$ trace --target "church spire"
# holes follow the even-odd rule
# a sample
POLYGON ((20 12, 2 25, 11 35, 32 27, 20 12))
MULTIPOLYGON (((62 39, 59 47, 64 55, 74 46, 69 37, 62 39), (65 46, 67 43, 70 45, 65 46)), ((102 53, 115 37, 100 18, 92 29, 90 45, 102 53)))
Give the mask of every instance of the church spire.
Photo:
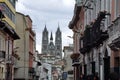
POLYGON ((53 41, 52 31, 51 34, 50 41, 53 41))
POLYGON ((45 23, 44 31, 46 32, 47 30, 46 25, 45 23))
POLYGON ((60 32, 59 22, 58 25, 57 32, 60 32))

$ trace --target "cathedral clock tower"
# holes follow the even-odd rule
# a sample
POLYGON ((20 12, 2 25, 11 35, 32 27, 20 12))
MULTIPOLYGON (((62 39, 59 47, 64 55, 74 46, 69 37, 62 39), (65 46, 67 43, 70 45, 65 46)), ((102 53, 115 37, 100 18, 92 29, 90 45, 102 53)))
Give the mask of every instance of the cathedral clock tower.
POLYGON ((49 33, 48 35, 48 29, 47 31, 46 24, 42 34, 42 54, 47 54, 48 52, 48 45, 49 41, 48 37, 49 33))
POLYGON ((56 32, 55 41, 56 53, 56 57, 58 58, 62 58, 62 40, 61 35, 62 37, 61 32, 59 26, 59 24, 56 32))

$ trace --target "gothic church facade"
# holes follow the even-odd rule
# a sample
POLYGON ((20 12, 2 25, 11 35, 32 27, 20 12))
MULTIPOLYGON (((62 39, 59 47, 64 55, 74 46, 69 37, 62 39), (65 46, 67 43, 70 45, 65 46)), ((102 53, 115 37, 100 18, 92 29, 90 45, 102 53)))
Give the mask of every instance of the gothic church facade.
POLYGON ((56 42, 53 42, 53 36, 52 31, 49 39, 49 33, 46 27, 46 25, 42 33, 42 51, 41 49, 42 53, 43 54, 55 56, 55 58, 60 59, 62 58, 62 36, 61 31, 59 27, 59 25, 55 34, 55 40, 54 41, 56 42))

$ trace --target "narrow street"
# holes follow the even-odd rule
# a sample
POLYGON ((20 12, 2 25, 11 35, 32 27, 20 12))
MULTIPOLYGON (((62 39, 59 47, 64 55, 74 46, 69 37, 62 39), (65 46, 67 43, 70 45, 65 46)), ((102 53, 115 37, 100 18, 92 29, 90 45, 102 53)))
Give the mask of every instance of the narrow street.
POLYGON ((120 80, 120 0, 36 0, 38 1, 30 0, 0 0, 0 80, 120 80))

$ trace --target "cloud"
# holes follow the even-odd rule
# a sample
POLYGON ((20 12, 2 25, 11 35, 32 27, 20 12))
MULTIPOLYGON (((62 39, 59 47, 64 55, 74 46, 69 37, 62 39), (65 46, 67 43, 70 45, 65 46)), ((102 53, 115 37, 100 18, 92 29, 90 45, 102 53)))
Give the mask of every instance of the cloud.
POLYGON ((73 35, 71 30, 68 27, 69 21, 72 19, 74 6, 74 1, 76 0, 18 0, 16 7, 16 9, 17 11, 25 14, 25 15, 29 15, 31 18, 33 22, 33 29, 35 30, 36 34, 37 49, 40 53, 41 51, 41 44, 42 32, 45 26, 45 23, 48 29, 49 33, 52 31, 54 36, 54 34, 58 26, 58 22, 59 23, 61 31, 62 31, 62 39, 63 37, 62 41, 63 43, 62 45, 64 46, 68 44, 68 43, 72 43, 72 39, 68 40, 69 38, 66 36, 71 36, 73 35))

